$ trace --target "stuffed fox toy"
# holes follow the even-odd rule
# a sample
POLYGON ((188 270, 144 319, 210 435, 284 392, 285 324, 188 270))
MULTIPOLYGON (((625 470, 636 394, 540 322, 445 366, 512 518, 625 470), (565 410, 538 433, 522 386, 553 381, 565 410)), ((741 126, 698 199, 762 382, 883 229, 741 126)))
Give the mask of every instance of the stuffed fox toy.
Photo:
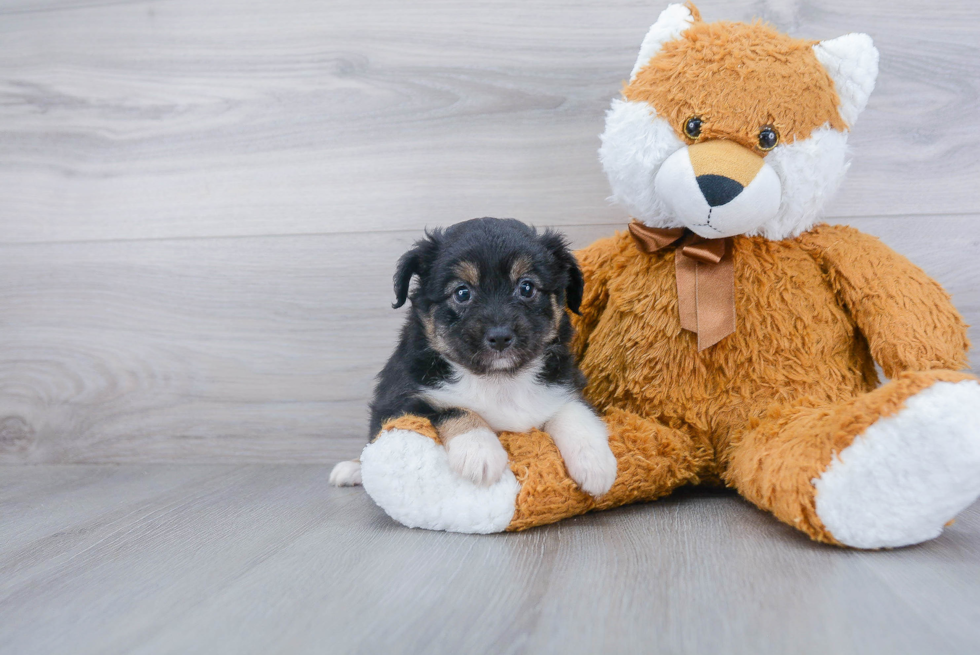
POLYGON ((879 55, 868 36, 855 33, 821 43, 790 38, 761 23, 705 23, 691 4, 669 6, 650 29, 622 95, 609 109, 599 155, 616 199, 633 217, 628 229, 578 252, 586 282, 580 316, 574 317, 580 366, 590 380, 585 394, 606 420, 618 466, 617 481, 606 495, 593 499, 569 478, 556 447, 544 432, 499 435, 510 457, 510 469, 497 484, 483 488, 454 475, 436 433, 425 420, 407 416, 389 423, 362 454, 362 482, 373 499, 394 519, 408 526, 467 532, 519 530, 590 511, 659 498, 684 485, 723 484, 817 541, 860 548, 896 547, 932 539, 980 494, 980 383, 966 372, 968 343, 963 321, 938 283, 876 239, 851 228, 816 223, 847 169, 846 141, 874 86, 879 55), (875 361, 889 380, 879 385, 875 361))

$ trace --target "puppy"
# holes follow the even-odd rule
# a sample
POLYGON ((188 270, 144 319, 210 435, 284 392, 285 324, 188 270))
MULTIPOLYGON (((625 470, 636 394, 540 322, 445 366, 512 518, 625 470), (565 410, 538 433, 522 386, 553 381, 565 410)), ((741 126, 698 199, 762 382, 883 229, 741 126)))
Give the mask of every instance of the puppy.
MULTIPOLYGON (((412 307, 395 351, 379 375, 371 408, 370 437, 376 436, 385 420, 410 413, 431 419, 444 445, 453 471, 479 485, 496 483, 507 468, 508 457, 496 434, 501 431, 523 432, 538 427, 549 433, 561 454, 571 477, 586 492, 597 497, 608 491, 616 478, 617 463, 609 447, 606 426, 580 395, 586 382, 567 346, 574 332, 564 306, 577 313, 583 292, 583 276, 562 235, 551 231, 542 232, 513 219, 480 218, 430 232, 399 260, 394 280, 397 309, 410 298, 412 307), (418 276, 418 284, 409 292, 413 277, 418 276)), ((331 482, 339 486, 360 483, 359 463, 342 461, 331 473, 331 482)))

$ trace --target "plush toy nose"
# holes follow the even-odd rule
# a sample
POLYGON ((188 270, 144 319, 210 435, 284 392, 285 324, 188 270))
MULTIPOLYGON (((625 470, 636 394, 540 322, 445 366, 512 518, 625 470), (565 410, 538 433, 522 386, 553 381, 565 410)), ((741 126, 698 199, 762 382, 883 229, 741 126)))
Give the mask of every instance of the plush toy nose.
POLYGON ((701 175, 696 178, 699 187, 706 200, 711 207, 721 206, 729 202, 739 195, 745 187, 742 184, 730 178, 720 175, 709 174, 707 175, 701 175))
POLYGON ((752 181, 764 165, 764 159, 746 148, 731 141, 717 139, 689 146, 689 157, 700 189, 709 206, 714 207, 726 204, 739 195, 752 181))
POLYGON ((515 333, 511 328, 505 327, 493 327, 486 332, 485 339, 488 346, 493 349, 499 351, 504 351, 512 345, 515 337, 515 333))

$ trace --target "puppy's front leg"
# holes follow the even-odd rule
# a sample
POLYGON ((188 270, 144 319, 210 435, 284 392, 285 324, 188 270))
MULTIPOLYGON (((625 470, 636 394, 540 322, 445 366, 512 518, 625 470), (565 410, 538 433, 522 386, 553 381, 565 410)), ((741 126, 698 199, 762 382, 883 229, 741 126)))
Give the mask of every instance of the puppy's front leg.
POLYGON ((480 416, 467 410, 451 409, 436 419, 436 427, 447 452, 450 466, 457 474, 481 486, 489 486, 498 481, 508 466, 508 456, 496 434, 480 416))
POLYGON ((594 497, 598 497, 609 491, 617 476, 617 461, 608 444, 608 431, 604 422, 583 401, 575 400, 563 406, 555 416, 546 423, 544 427, 560 451, 570 476, 578 484, 580 488, 594 497))

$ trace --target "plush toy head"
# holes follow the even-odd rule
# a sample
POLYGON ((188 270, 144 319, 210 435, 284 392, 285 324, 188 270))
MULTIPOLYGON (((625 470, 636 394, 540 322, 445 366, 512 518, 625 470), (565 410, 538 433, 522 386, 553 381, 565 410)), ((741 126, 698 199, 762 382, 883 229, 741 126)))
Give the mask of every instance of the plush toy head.
POLYGON ((824 206, 837 189, 847 169, 846 134, 866 104, 877 76, 878 54, 867 34, 851 34, 824 42, 798 40, 779 33, 764 23, 703 23, 695 6, 670 4, 647 34, 622 98, 612 101, 599 155, 611 184, 614 200, 626 206, 636 218, 650 227, 669 228, 685 227, 705 238, 758 234, 770 239, 791 238, 812 227, 824 206))

